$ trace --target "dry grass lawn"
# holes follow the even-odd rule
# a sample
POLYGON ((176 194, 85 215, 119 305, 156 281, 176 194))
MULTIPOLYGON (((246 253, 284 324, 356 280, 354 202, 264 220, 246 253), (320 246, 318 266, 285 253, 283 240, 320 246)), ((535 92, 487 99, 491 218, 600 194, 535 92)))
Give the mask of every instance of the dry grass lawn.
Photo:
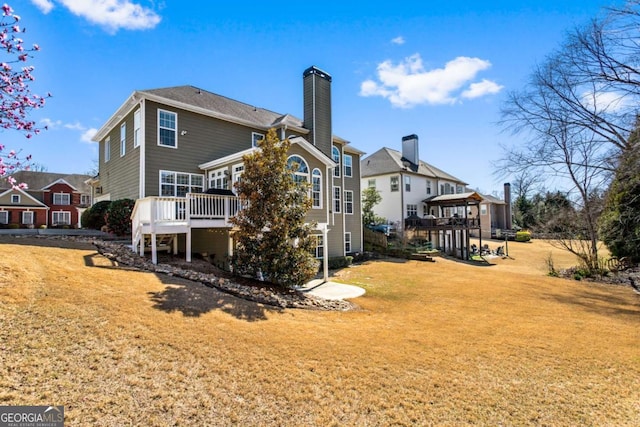
MULTIPOLYGON (((310 426, 467 425, 640 426, 640 298, 629 287, 609 286, 546 277, 545 260, 552 248, 543 242, 508 245, 512 259, 498 259, 493 266, 481 267, 439 258, 436 263, 376 261, 340 271, 335 279, 365 287, 368 294, 355 300, 362 310, 347 312, 278 310, 238 299, 190 281, 115 267, 89 244, 7 238, 0 245, 3 255, 0 261, 0 405, 65 405, 66 425, 122 426, 127 425, 306 425, 310 426)), ((558 267, 571 265, 574 260, 556 250, 554 259, 558 267)))

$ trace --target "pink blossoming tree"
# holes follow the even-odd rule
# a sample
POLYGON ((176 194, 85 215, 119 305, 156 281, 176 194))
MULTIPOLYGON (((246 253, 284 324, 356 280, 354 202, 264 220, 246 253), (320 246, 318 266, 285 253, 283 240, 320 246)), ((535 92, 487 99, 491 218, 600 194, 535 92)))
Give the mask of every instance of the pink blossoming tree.
MULTIPOLYGON (((31 110, 41 108, 45 105, 45 98, 31 93, 28 83, 34 81, 33 71, 34 67, 27 64, 28 59, 33 57, 33 53, 39 50, 39 46, 35 44, 30 48, 25 47, 25 43, 21 36, 26 30, 19 25, 20 17, 14 14, 12 8, 5 3, 2 7, 2 15, 0 19, 0 53, 0 83, 0 128, 5 130, 12 129, 24 134, 26 138, 30 138, 39 133, 41 129, 37 127, 34 121, 27 119, 31 110)), ((0 180, 6 179, 12 187, 26 188, 25 183, 17 184, 15 179, 11 176, 12 172, 18 169, 28 169, 31 155, 23 156, 15 150, 8 150, 0 140, 0 180)))

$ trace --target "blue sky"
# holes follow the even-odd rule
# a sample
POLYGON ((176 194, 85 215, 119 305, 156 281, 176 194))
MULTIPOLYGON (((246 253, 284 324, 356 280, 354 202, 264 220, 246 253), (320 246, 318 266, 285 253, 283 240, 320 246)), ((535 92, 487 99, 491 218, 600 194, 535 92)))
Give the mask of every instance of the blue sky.
POLYGON ((503 180, 494 179, 492 162, 501 156, 500 144, 508 144, 516 138, 497 127, 500 108, 508 92, 522 87, 533 67, 561 43, 565 32, 599 14, 602 7, 618 4, 609 0, 466 1, 423 1, 381 2, 372 1, 264 2, 237 0, 232 2, 173 0, 21 0, 8 3, 21 18, 26 44, 38 43, 41 49, 30 62, 35 67, 32 91, 38 94, 52 93, 45 108, 33 112, 30 118, 50 128, 28 141, 15 131, 3 131, 0 140, 9 149, 18 149, 51 172, 86 173, 97 165, 97 144, 89 140, 134 90, 189 84, 256 106, 302 117, 302 72, 312 64, 332 74, 333 131, 369 155, 384 146, 400 150, 402 135, 418 134, 420 142, 420 158, 462 179, 487 194, 501 191, 503 180))

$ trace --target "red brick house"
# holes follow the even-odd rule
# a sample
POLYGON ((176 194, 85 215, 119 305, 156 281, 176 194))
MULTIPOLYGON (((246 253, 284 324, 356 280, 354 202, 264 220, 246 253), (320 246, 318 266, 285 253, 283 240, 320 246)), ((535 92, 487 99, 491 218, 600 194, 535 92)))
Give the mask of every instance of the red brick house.
POLYGON ((10 188, 0 189, 0 227, 4 228, 15 227, 21 228, 60 227, 81 228, 80 220, 82 212, 91 205, 90 188, 85 182, 90 179, 90 175, 72 174, 64 174, 41 172, 22 171, 13 175, 18 182, 23 182, 28 185, 28 189, 24 190, 10 188))

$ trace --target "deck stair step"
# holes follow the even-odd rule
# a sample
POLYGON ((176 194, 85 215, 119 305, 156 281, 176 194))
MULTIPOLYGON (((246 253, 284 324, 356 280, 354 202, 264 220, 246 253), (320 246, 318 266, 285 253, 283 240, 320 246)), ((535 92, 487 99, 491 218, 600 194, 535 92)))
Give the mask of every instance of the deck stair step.
MULTIPOLYGON (((176 236, 171 234, 160 234, 156 236, 156 248, 159 250, 166 250, 167 252, 171 252, 173 241, 176 236)), ((151 251, 151 235, 144 235, 144 245, 145 251, 151 251)))

